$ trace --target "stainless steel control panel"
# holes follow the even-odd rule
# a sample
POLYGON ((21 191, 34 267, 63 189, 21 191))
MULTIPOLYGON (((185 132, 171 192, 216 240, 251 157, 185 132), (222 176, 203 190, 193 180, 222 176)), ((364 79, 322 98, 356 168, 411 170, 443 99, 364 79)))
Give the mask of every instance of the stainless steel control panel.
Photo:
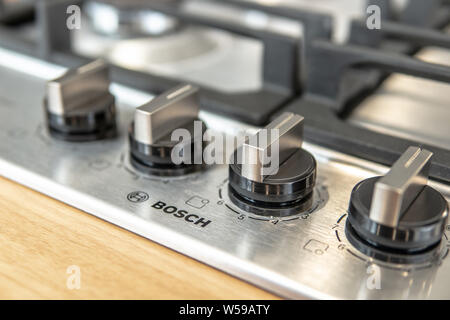
MULTIPOLYGON (((6 177, 75 207, 270 291, 287 298, 314 298, 387 299, 450 298, 450 263, 448 257, 450 231, 446 232, 436 257, 424 263, 398 265, 367 257, 352 246, 346 239, 345 226, 351 189, 361 180, 386 173, 388 168, 304 143, 304 148, 314 155, 318 164, 318 177, 311 210, 283 218, 270 218, 247 213, 236 207, 228 198, 228 165, 211 166, 202 171, 180 177, 166 178, 140 174, 129 164, 128 128, 133 118, 134 110, 145 100, 146 94, 113 84, 112 88, 118 102, 118 119, 119 135, 115 139, 96 142, 74 143, 55 140, 47 132, 43 107, 44 87, 47 80, 1 66, 0 71, 0 174, 6 177)), ((232 134, 233 130, 250 129, 245 125, 218 117, 201 111, 199 116, 209 126, 232 134)), ((431 182, 430 184, 442 192, 448 201, 450 197, 450 187, 431 182)), ((50 71, 58 68, 48 65, 50 71)), ((43 77, 52 78, 43 71, 43 77)))

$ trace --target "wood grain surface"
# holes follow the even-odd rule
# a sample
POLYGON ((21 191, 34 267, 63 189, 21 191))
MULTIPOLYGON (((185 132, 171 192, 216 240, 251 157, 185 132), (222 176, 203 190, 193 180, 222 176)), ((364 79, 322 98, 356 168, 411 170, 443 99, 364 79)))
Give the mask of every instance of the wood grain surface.
POLYGON ((0 299, 277 299, 273 295, 215 269, 81 211, 10 181, 0 176, 0 299), (68 267, 74 265, 80 268, 80 289, 68 289, 67 282, 70 276, 67 272, 68 267))

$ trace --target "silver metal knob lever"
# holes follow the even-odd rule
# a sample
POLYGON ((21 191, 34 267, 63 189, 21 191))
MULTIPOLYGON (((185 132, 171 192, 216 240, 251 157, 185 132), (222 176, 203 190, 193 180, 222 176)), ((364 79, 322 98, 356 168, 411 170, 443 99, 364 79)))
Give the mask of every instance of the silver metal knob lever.
POLYGON ((151 145, 163 137, 169 134, 176 129, 182 127, 198 118, 199 108, 198 88, 192 85, 187 84, 183 84, 172 89, 155 98, 148 103, 136 109, 134 120, 134 139, 142 144, 151 145))
POLYGON ((370 219, 380 224, 392 227, 398 226, 399 221, 403 213, 410 207, 421 192, 428 183, 428 175, 430 163, 433 154, 429 151, 416 147, 409 147, 405 153, 396 161, 388 173, 375 184, 370 211, 370 219))
POLYGON ((130 159, 133 166, 138 170, 147 174, 165 176, 175 176, 182 175, 203 169, 203 150, 205 146, 202 138, 207 128, 202 121, 198 120, 199 106, 198 88, 189 84, 183 84, 163 93, 144 105, 136 109, 133 123, 130 132, 130 159), (171 138, 176 129, 181 129, 182 141, 171 138), (187 131, 188 135, 184 136, 187 131))
POLYGON ((263 129, 259 131, 245 142, 242 147, 241 161, 242 165, 242 176, 250 180, 258 182, 263 182, 265 177, 276 172, 271 172, 271 169, 264 171, 265 166, 267 166, 269 161, 273 160, 278 156, 278 166, 283 163, 298 150, 302 148, 303 138, 303 117, 299 115, 291 113, 283 113, 277 118, 263 129))
POLYGON ((78 68, 70 70, 61 76, 48 82, 46 86, 46 97, 44 101, 46 112, 48 128, 51 135, 58 139, 75 142, 90 141, 108 138, 116 137, 116 117, 115 98, 109 91, 110 82, 108 65, 103 60, 97 60, 78 68))
POLYGON ((235 155, 236 163, 231 163, 229 167, 229 183, 228 194, 232 202, 242 210, 263 216, 284 217, 297 214, 309 210, 313 203, 317 169, 317 164, 312 154, 302 148, 303 140, 303 129, 304 117, 291 113, 283 113, 271 123, 246 140, 241 147, 236 150, 235 155))
POLYGON ((71 69, 60 77, 48 82, 46 88, 46 92, 47 108, 50 113, 57 115, 62 115, 75 110, 89 107, 90 102, 95 101, 104 96, 109 96, 109 87, 110 83, 109 76, 109 70, 107 64, 101 60, 97 60, 76 69, 71 69))

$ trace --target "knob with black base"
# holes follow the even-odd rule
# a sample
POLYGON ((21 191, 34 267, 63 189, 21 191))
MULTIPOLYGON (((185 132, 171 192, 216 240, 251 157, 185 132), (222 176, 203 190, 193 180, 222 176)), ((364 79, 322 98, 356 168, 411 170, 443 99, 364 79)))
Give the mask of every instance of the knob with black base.
POLYGON ((346 231, 349 240, 361 251, 375 257, 381 257, 383 253, 392 253, 392 257, 398 257, 397 262, 417 261, 425 257, 430 257, 430 253, 441 241, 447 221, 448 211, 448 205, 446 199, 435 189, 427 185, 429 164, 432 156, 431 152, 415 147, 410 147, 397 161, 384 177, 374 177, 362 181, 355 186, 351 194, 346 231), (403 260, 398 258, 403 255, 403 260))
POLYGON ((115 98, 109 91, 109 84, 110 86, 108 67, 103 61, 98 60, 79 68, 70 70, 60 77, 48 82, 46 86, 46 97, 44 102, 48 129, 51 136, 65 141, 80 142, 90 141, 114 137, 116 134, 116 117, 115 98))
POLYGON ((203 135, 206 129, 204 123, 198 119, 199 107, 198 88, 191 85, 183 84, 165 92, 148 103, 136 109, 133 122, 130 128, 129 136, 130 146, 130 162, 139 171, 147 174, 161 176, 180 176, 203 169, 203 135))
POLYGON ((270 124, 248 139, 234 154, 234 163, 229 166, 229 196, 233 203, 243 210, 262 216, 283 217, 293 215, 307 210, 311 207, 313 200, 313 191, 316 179, 316 162, 313 156, 302 148, 303 124, 303 117, 290 113, 284 113, 270 124))

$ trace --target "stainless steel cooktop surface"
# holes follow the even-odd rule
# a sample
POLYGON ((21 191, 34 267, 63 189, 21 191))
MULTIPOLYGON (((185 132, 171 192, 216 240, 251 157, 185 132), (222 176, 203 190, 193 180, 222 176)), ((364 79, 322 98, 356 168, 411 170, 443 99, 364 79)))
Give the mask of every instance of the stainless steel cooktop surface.
MULTIPOLYGON (((264 217, 242 211, 230 201, 228 193, 228 165, 213 165, 202 171, 175 178, 167 178, 144 175, 133 168, 129 162, 128 128, 132 120, 135 108, 152 98, 148 94, 112 83, 111 90, 118 101, 119 136, 114 139, 95 142, 73 143, 56 140, 50 137, 46 128, 43 107, 45 81, 63 72, 63 68, 1 50, 0 56, 11 59, 0 68, 0 174, 4 176, 73 206, 277 294, 289 298, 349 298, 353 299, 382 298, 416 299, 421 298, 450 299, 450 264, 447 256, 450 244, 447 231, 433 257, 425 262, 399 264, 386 262, 388 258, 376 259, 370 258, 353 247, 346 238, 345 226, 351 189, 361 180, 386 173, 389 168, 305 143, 304 148, 314 155, 318 164, 318 174, 311 209, 285 218, 264 217), (33 65, 34 75, 23 73, 33 65), (4 65, 14 65, 14 70, 4 65)), ((241 130, 254 128, 201 111, 200 116, 208 126, 229 134, 241 130)), ((432 182, 431 184, 450 200, 450 187, 432 182)))

